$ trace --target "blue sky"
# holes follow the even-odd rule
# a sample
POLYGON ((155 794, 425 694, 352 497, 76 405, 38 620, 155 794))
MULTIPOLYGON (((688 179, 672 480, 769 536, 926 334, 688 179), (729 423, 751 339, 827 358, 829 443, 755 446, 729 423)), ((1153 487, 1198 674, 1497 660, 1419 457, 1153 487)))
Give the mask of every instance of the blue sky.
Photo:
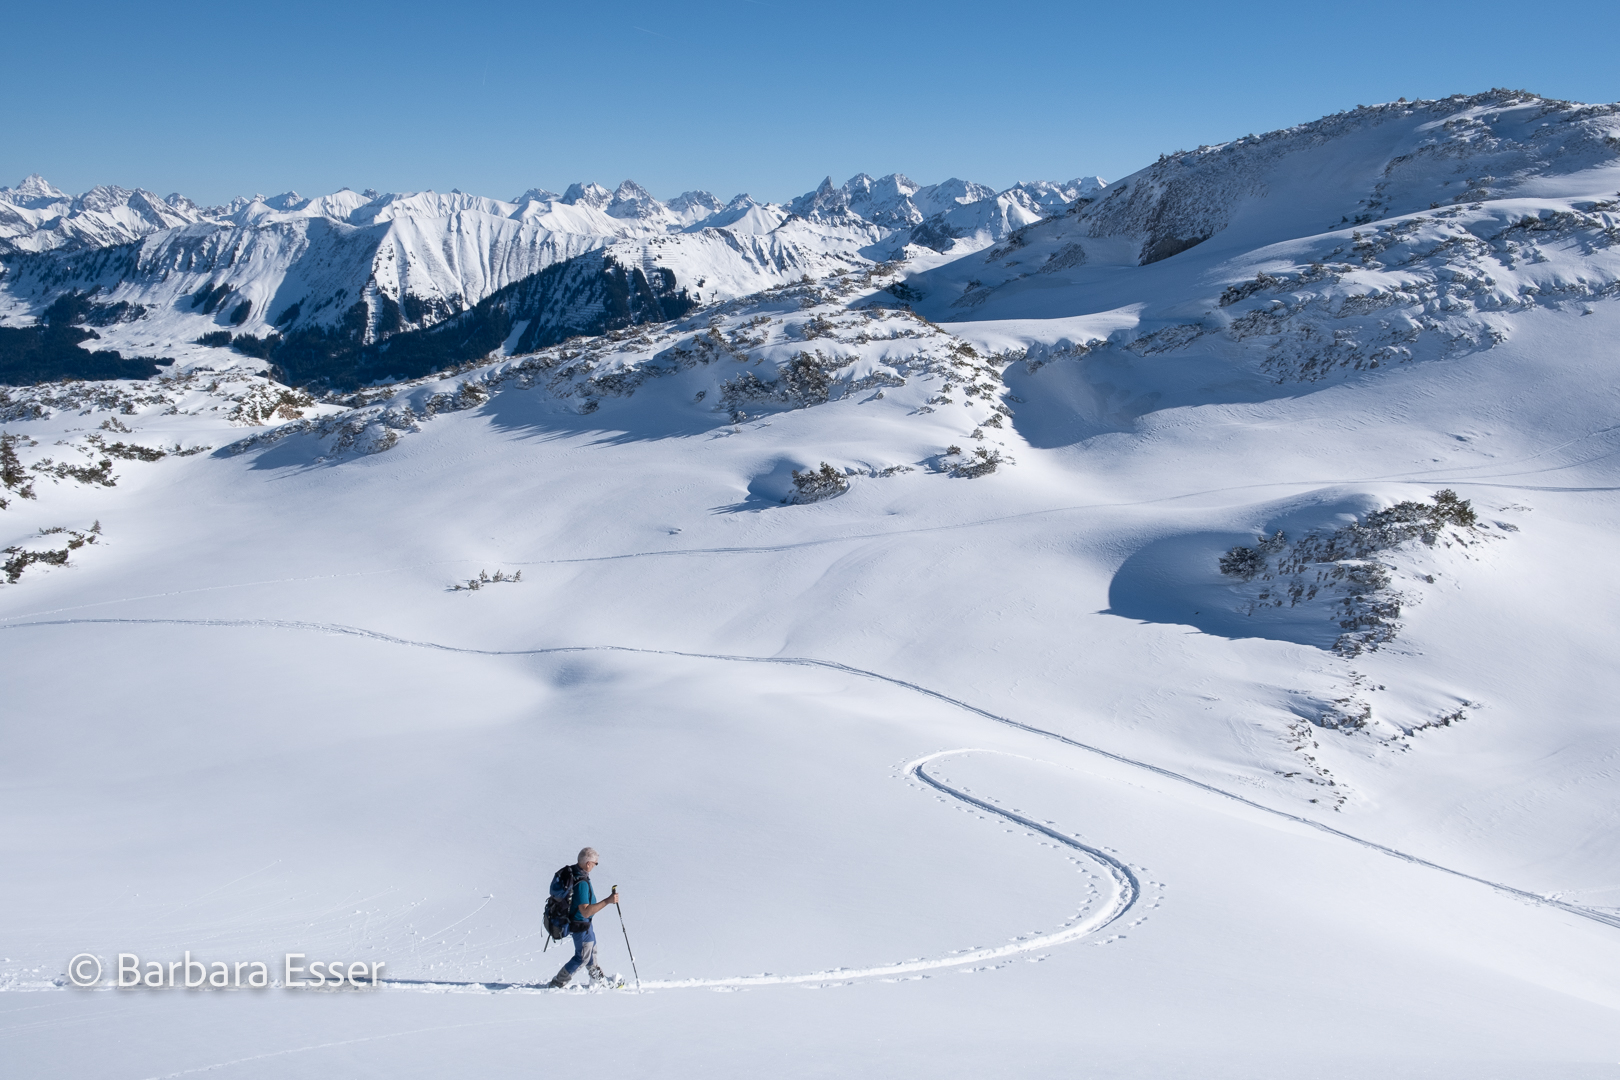
POLYGON ((1611 4, 1397 3, 1372 0, 1351 5, 951 3, 737 0, 599 5, 537 3, 379 4, 25 3, 9 0, 3 14, 8 107, 0 150, 0 185, 36 171, 69 191, 109 182, 213 202, 251 192, 459 189, 501 197, 587 178, 612 186, 630 176, 664 199, 691 187, 780 201, 812 187, 825 175, 901 171, 924 183, 957 176, 1001 187, 1023 179, 1118 178, 1166 152, 1301 122, 1363 103, 1510 87, 1594 103, 1620 99, 1611 4))

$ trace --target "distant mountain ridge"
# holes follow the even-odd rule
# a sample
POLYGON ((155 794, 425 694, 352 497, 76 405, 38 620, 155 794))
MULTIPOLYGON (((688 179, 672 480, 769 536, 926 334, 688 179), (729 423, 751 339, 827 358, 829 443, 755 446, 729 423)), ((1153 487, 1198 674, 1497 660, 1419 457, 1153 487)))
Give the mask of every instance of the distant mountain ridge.
MULTIPOLYGON (((36 173, 13 187, 0 187, 0 256, 105 247, 133 241, 155 232, 197 223, 244 226, 264 221, 274 214, 327 218, 352 224, 370 224, 406 213, 439 217, 458 209, 517 219, 555 212, 548 204, 594 210, 622 224, 618 232, 653 231, 677 232, 716 225, 711 219, 740 207, 770 206, 741 193, 726 203, 705 190, 686 191, 664 203, 629 178, 612 191, 596 183, 573 183, 562 194, 534 187, 507 201, 453 192, 380 193, 370 188, 358 193, 348 189, 308 199, 295 191, 235 198, 224 204, 205 207, 176 192, 163 198, 146 190, 101 185, 77 196, 60 190, 36 173)), ((897 173, 876 179, 860 173, 835 190, 829 177, 820 188, 774 208, 780 218, 793 212, 808 217, 833 211, 889 227, 914 226, 933 216, 1008 194, 1020 205, 1049 212, 1106 186, 1099 177, 1080 178, 1063 184, 1044 181, 1021 183, 1002 194, 977 183, 955 179, 924 187, 897 173)))
POLYGON ((89 349, 191 364, 233 362, 206 350, 227 348, 269 361, 303 386, 349 386, 405 377, 617 330, 788 285, 891 265, 885 294, 938 321, 1006 322, 1005 350, 1074 358, 1115 345, 1145 356, 1266 341, 1266 373, 1283 381, 1490 348, 1513 331, 1512 311, 1608 298, 1619 288, 1620 106, 1572 103, 1501 88, 1480 94, 1361 107, 1284 129, 1174 153, 1118 181, 1023 182, 1000 192, 959 178, 924 186, 901 174, 824 182, 784 205, 690 191, 664 203, 638 184, 573 184, 561 195, 535 188, 511 202, 463 193, 343 191, 309 200, 292 192, 203 209, 180 197, 107 187, 71 197, 35 175, 0 196, 0 326, 26 364, 0 356, 0 379, 72 376, 89 349), (1016 328, 1033 319, 1047 324, 1035 341, 1016 328))
MULTIPOLYGON (((308 379, 318 379, 314 357, 328 356, 331 377, 366 369, 357 354, 399 335, 429 330, 556 265, 611 249, 610 256, 583 264, 602 277, 584 291, 572 273, 544 279, 574 282, 557 310, 528 311, 525 324, 559 333, 594 334, 672 303, 707 303, 920 251, 972 250, 995 242, 1101 180, 1022 185, 1003 193, 959 179, 923 188, 898 173, 875 180, 862 173, 837 190, 828 183, 785 206, 758 202, 744 193, 725 203, 706 191, 688 191, 664 203, 630 179, 611 191, 595 183, 573 183, 561 194, 535 187, 510 202, 466 193, 342 191, 309 199, 293 191, 202 208, 184 197, 106 187, 71 197, 36 175, 0 192, 0 326, 34 326, 57 299, 70 293, 95 299, 63 310, 84 311, 104 325, 91 335, 110 344, 129 334, 161 346, 235 343, 255 355, 281 355, 308 379), (656 304, 607 301, 640 288, 665 293, 656 304), (602 301, 580 305, 587 293, 602 301)), ((414 366, 375 376, 423 374, 414 366)))

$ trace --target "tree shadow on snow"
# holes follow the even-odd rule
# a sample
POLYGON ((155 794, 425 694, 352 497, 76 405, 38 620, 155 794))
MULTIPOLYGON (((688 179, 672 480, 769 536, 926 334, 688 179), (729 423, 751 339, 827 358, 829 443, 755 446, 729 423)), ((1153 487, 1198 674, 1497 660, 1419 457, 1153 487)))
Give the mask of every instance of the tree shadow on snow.
POLYGON ((745 498, 736 503, 709 508, 711 514, 727 514, 781 508, 792 504, 790 500, 796 490, 792 480, 794 470, 814 468, 809 462, 783 457, 775 460, 769 469, 750 478, 745 498))

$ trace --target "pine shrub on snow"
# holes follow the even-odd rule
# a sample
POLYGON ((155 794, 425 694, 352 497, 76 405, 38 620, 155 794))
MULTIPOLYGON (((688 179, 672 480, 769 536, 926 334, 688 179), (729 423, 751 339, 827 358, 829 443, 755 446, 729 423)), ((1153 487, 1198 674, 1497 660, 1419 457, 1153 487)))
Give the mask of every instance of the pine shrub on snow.
MULTIPOLYGON (((1374 557, 1415 539, 1430 547, 1440 542, 1446 526, 1472 531, 1479 520, 1469 501, 1444 488, 1428 502, 1405 500, 1329 532, 1312 532, 1290 543, 1282 531, 1258 538, 1254 546, 1234 546, 1219 558, 1220 573, 1247 583, 1258 578, 1267 583, 1250 605, 1250 614, 1256 608, 1291 606, 1315 599, 1319 593, 1337 597, 1333 615, 1342 632, 1333 648, 1342 655, 1353 656, 1393 639, 1400 628, 1403 594, 1392 589, 1391 567, 1374 557)), ((1460 532, 1453 539, 1468 542, 1460 532)))
POLYGON ((844 493, 849 489, 849 482, 845 475, 823 460, 818 469, 793 470, 792 477, 795 490, 791 500, 796 503, 808 503, 835 497, 844 493))

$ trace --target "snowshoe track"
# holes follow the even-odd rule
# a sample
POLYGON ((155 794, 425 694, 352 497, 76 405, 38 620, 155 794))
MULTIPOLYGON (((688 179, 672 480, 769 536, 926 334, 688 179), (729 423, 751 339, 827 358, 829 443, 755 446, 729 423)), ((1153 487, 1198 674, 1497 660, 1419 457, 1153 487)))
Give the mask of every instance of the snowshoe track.
MULTIPOLYGON (((1049 934, 1040 934, 1004 945, 962 951, 933 959, 926 958, 862 968, 842 968, 802 974, 772 974, 700 979, 642 980, 640 989, 737 989, 755 986, 832 983, 894 977, 997 960, 1073 942, 1107 927, 1128 912, 1142 894, 1137 877, 1125 863, 1057 829, 958 790, 929 773, 924 766, 942 758, 972 753, 1004 753, 1000 751, 961 749, 936 752, 908 763, 904 774, 950 797, 1074 849, 1102 865, 1115 885, 1111 895, 1097 910, 1049 934)), ((447 992, 549 991, 545 984, 417 979, 383 979, 382 987, 447 992)))
MULTIPOLYGON (((609 645, 558 646, 527 649, 477 649, 409 639, 348 625, 288 620, 219 619, 104 618, 47 620, 0 624, 0 631, 64 625, 163 625, 275 629, 333 634, 452 653, 491 656, 532 656, 608 652, 822 668, 894 685, 951 705, 984 719, 1169 779, 1279 818, 1291 821, 1405 862, 1476 883, 1532 904, 1554 908, 1620 929, 1620 914, 1589 908, 1463 872, 1366 839, 1300 815, 1291 814, 1165 768, 1099 748, 1061 734, 996 714, 916 683, 838 662, 810 657, 768 657, 609 645)), ((1048 827, 958 791, 929 775, 922 766, 944 754, 963 753, 959 750, 924 756, 908 765, 908 774, 946 795, 1040 833, 1103 863, 1118 886, 1116 905, 1053 934, 994 949, 979 950, 939 960, 920 960, 880 967, 799 975, 758 975, 726 979, 646 981, 643 988, 720 988, 791 983, 812 983, 900 975, 915 971, 956 966, 1074 940, 1096 931, 1121 916, 1140 895, 1139 883, 1124 864, 1048 827)), ((521 984, 447 983, 425 982, 420 987, 517 989, 521 984)), ((412 985, 385 980, 384 985, 412 985)))

